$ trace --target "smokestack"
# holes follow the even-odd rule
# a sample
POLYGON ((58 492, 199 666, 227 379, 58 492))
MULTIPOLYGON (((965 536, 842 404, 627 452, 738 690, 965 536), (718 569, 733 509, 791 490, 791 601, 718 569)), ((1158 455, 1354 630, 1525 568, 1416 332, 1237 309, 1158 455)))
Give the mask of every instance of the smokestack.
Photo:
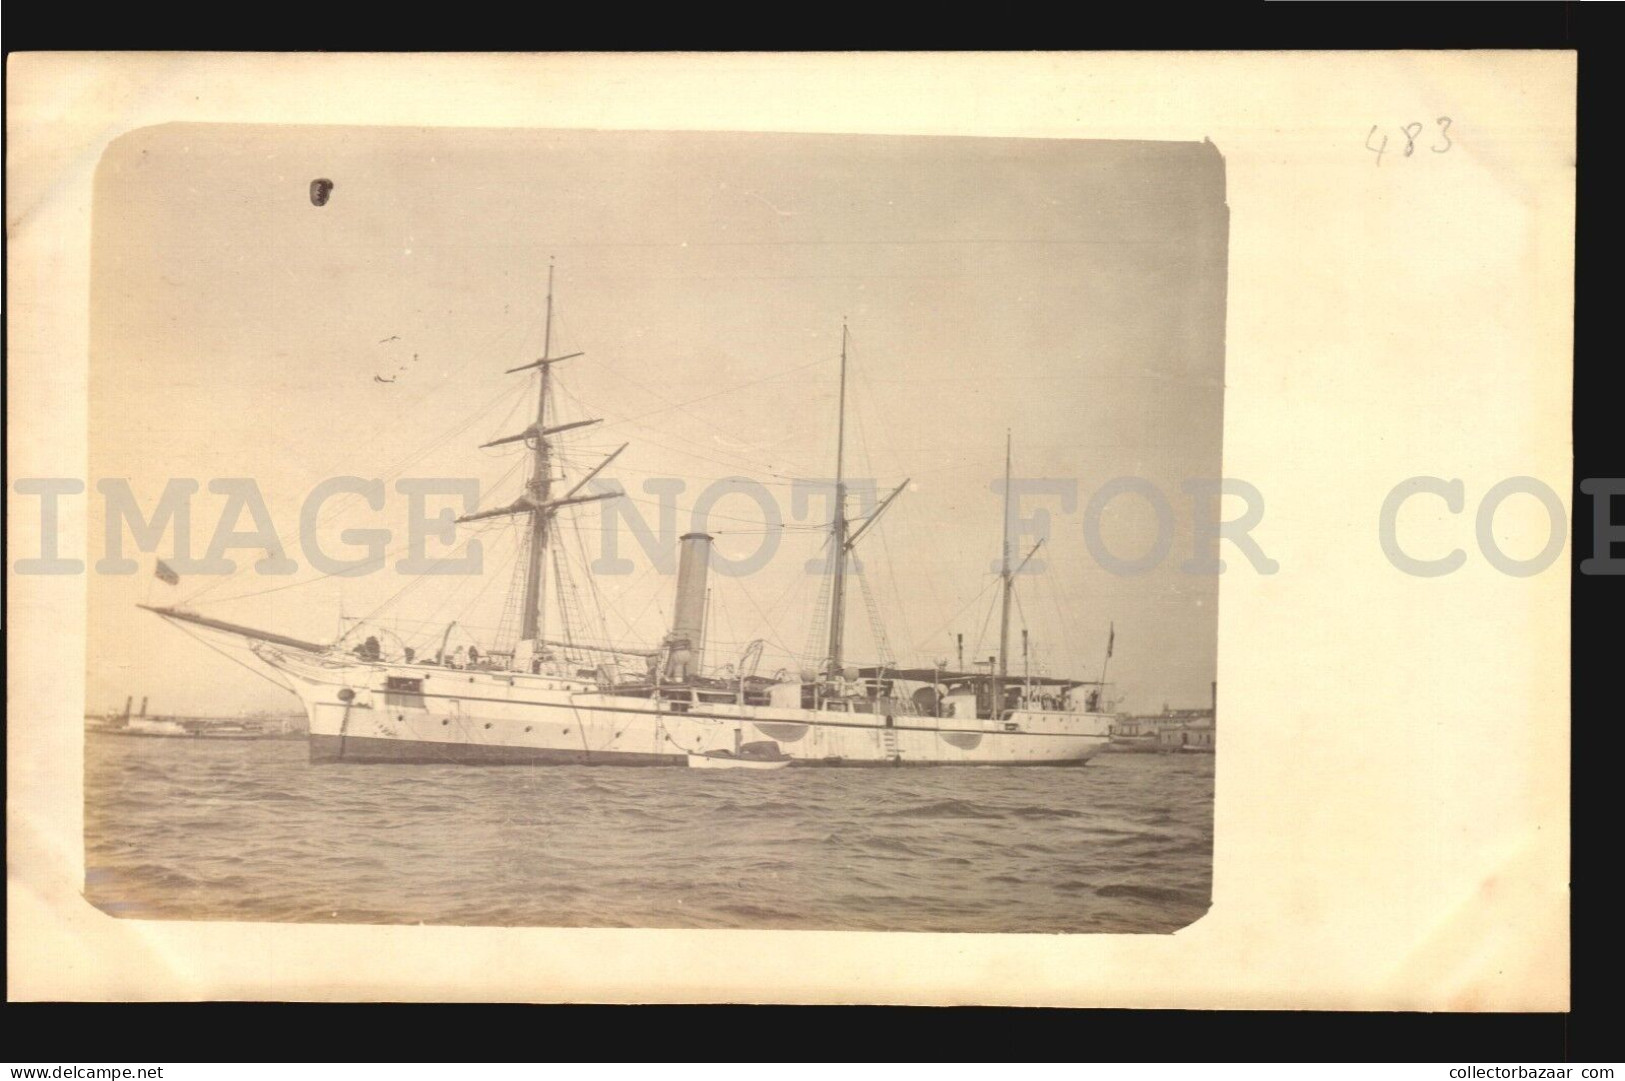
POLYGON ((964 670, 963 632, 957 634, 957 666, 960 671, 964 670))
POLYGON ((133 696, 127 696, 126 703, 123 713, 125 720, 128 721, 130 717, 133 703, 133 696))
POLYGON ((147 696, 143 696, 138 716, 145 717, 147 713, 147 706, 148 700, 147 696))
POLYGON ((690 533, 681 537, 681 543, 672 628, 668 640, 670 646, 666 674, 669 679, 686 680, 699 673, 702 660, 708 570, 713 537, 704 533, 690 533))

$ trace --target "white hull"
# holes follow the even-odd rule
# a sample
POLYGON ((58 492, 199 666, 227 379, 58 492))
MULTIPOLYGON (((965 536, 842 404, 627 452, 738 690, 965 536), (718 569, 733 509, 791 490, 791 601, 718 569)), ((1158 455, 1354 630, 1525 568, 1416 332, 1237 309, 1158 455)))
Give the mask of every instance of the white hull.
POLYGON ((773 742, 798 765, 1076 765, 1086 761, 1109 744, 1110 714, 1016 710, 1002 720, 849 712, 701 701, 686 704, 604 692, 591 680, 431 666, 365 662, 306 654, 261 644, 254 652, 288 678, 308 710, 312 761, 687 765, 689 754, 734 749, 737 740, 773 742))

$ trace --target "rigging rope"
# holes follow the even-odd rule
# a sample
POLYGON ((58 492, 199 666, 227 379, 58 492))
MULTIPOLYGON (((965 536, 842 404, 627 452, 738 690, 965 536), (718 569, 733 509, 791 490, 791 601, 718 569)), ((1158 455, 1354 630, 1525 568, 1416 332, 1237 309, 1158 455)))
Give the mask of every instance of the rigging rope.
POLYGON ((990 605, 972 651, 973 665, 979 656, 994 609, 998 606, 998 598, 994 597, 990 605))
MULTIPOLYGON (((386 484, 397 477, 422 458, 469 427, 507 395, 514 392, 514 388, 507 387, 462 421, 399 461, 379 479, 386 484)), ((244 563, 231 573, 206 584, 182 599, 179 604, 192 604, 229 582, 236 580, 252 564, 244 563)), ((330 523, 364 497, 358 492, 348 492, 331 504, 315 524, 317 529, 330 523)), ((289 542, 304 529, 302 522, 277 538, 278 546, 285 552, 289 542)), ((308 584, 333 575, 324 575, 320 578, 276 587, 259 592, 273 592, 299 584, 308 584)), ((225 600, 240 599, 245 596, 256 596, 260 593, 248 593, 225 600)), ((502 484, 511 473, 511 469, 496 484, 502 484)), ((216 602, 225 603, 217 597, 216 602)))
POLYGON ((296 693, 291 685, 284 681, 273 677, 247 664, 204 638, 190 627, 177 620, 170 620, 171 624, 179 628, 185 633, 205 646, 225 657, 229 660, 255 675, 290 693, 296 693))
MULTIPOLYGON (((597 576, 593 574, 579 517, 571 515, 570 521, 576 545, 576 552, 579 556, 581 570, 591 597, 591 612, 595 617, 595 624, 589 628, 589 632, 598 642, 608 645, 614 645, 604 614, 606 599, 597 582, 597 576)), ((588 614, 584 609, 583 616, 588 614)))
MULTIPOLYGON (((764 629, 771 629, 773 625, 754 598, 750 591, 745 589, 742 582, 738 584, 741 592, 751 604, 761 618, 764 629)), ((784 656, 794 659, 795 655, 792 651, 785 647, 781 641, 765 632, 763 637, 777 648, 781 650, 784 656)))
MULTIPOLYGON (((238 600, 260 596, 302 586, 311 585, 330 578, 342 576, 359 576, 354 572, 346 569, 327 573, 313 578, 291 582, 261 590, 219 598, 214 598, 211 603, 223 604, 238 600)), ((406 542, 385 553, 383 560, 386 564, 392 558, 412 548, 413 540, 409 538, 406 542)), ((513 474, 519 463, 503 474, 487 493, 494 492, 513 474)))
MULTIPOLYGON (((772 457, 765 448, 749 444, 740 438, 740 433, 735 429, 726 428, 686 408, 692 402, 676 402, 647 384, 635 379, 606 361, 594 365, 594 370, 605 372, 664 403, 670 408, 679 410, 691 418, 714 429, 730 440, 746 443, 762 454, 764 458, 772 457)), ((698 446, 706 446, 674 433, 667 433, 680 440, 698 446)), ((749 461, 750 468, 761 469, 761 461, 749 461)), ((555 322, 560 320, 555 312, 555 322)), ((738 456, 747 461, 743 456, 738 456)))
POLYGON ((857 575, 868 613, 877 661, 885 666, 895 666, 896 659, 892 652, 888 641, 875 597, 868 583, 867 576, 861 573, 857 575))
POLYGON ((521 629, 523 583, 528 563, 528 556, 531 540, 530 529, 518 530, 517 519, 510 519, 517 536, 513 569, 503 608, 499 615, 496 631, 492 643, 495 650, 511 653, 516 649, 521 629))
MULTIPOLYGON (((890 552, 885 523, 881 523, 876 529, 880 536, 883 555, 894 594, 898 616, 906 640, 913 642, 914 637, 908 615, 908 606, 905 602, 897 581, 895 561, 890 552)), ((926 574, 926 581, 931 584, 934 602, 936 598, 933 575, 926 574)))
MULTIPOLYGON (((829 659, 827 645, 830 624, 833 610, 834 574, 833 556, 827 556, 819 578, 818 592, 809 626, 805 650, 799 660, 802 667, 821 671, 825 661, 829 659)), ((828 550, 832 545, 833 536, 826 536, 822 549, 828 550)))
POLYGON ((976 603, 999 578, 994 577, 989 579, 975 595, 950 617, 932 631, 923 639, 915 643, 915 650, 924 652, 924 648, 921 644, 952 625, 955 621, 976 603))
POLYGON ((801 365, 776 372, 756 380, 675 403, 666 407, 630 417, 625 417, 613 423, 631 423, 700 402, 735 393, 754 386, 808 369, 817 365, 829 363, 827 358, 818 358, 801 365))

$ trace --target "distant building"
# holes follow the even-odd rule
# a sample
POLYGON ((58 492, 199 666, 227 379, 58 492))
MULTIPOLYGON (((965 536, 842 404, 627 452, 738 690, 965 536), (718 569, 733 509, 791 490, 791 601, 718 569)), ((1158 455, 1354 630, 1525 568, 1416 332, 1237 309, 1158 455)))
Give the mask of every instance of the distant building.
POLYGON ((1157 732, 1158 750, 1166 752, 1215 753, 1215 724, 1212 715, 1208 714, 1205 718, 1177 721, 1162 725, 1157 732))
POLYGON ((1111 726, 1111 733, 1114 737, 1135 738, 1146 736, 1155 736, 1160 718, 1153 716, 1120 715, 1111 726))
POLYGON ((1165 705, 1162 713, 1147 715, 1120 715, 1111 727, 1111 750, 1173 753, 1215 753, 1215 712, 1212 708, 1190 709, 1172 709, 1165 705))
POLYGON ((1154 716, 1119 715, 1110 728, 1111 742, 1108 749, 1115 751, 1126 751, 1155 752, 1158 748, 1158 718, 1154 716))

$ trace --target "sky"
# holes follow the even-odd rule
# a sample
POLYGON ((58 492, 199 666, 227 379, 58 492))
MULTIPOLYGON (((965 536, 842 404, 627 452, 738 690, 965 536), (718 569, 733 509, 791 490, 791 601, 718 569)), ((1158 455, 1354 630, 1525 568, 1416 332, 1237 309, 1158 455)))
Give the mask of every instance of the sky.
MULTIPOLYGON (((806 570, 826 536, 823 499, 793 518, 792 482, 834 475, 843 321, 848 329, 846 473, 886 490, 910 483, 857 549, 877 619, 899 663, 952 662, 962 632, 967 661, 994 653, 1006 431, 1016 477, 1075 485, 1077 501, 1032 496, 1021 509, 1050 516, 1043 548, 1018 583, 1012 650, 1029 630, 1033 671, 1097 679, 1115 627, 1108 677, 1125 710, 1206 705, 1216 665, 1217 577, 1185 573, 1197 510, 1182 481, 1220 476, 1227 229, 1222 158, 1212 144, 859 136, 167 125, 130 132, 110 145, 98 170, 93 221, 89 710, 148 695, 154 711, 194 713, 293 708, 292 697, 134 605, 182 603, 203 614, 324 642, 360 621, 431 650, 454 618, 453 643, 488 642, 510 604, 517 525, 499 518, 424 549, 432 560, 481 544, 482 574, 409 576, 392 569, 407 536, 408 503, 397 478, 477 478, 482 508, 512 501, 522 480, 522 447, 479 448, 534 419, 536 375, 503 373, 542 355, 549 262, 556 267, 552 354, 584 353, 557 366, 551 420, 602 419, 559 438, 568 484, 624 442, 629 446, 602 475, 637 500, 621 506, 657 525, 661 511, 645 484, 678 477, 676 533, 687 532, 695 498, 717 481, 745 477, 771 496, 788 528, 771 536, 754 501, 738 493, 716 501, 710 527, 725 560, 777 543, 765 566, 739 578, 712 570, 708 662, 733 662, 751 639, 766 640, 760 672, 795 668, 807 645, 822 579, 806 570), (191 478, 190 551, 203 554, 228 502, 209 481, 251 477, 297 571, 281 578, 256 573, 257 546, 229 552, 239 573, 157 581, 152 560, 176 554, 173 532, 150 555, 121 540, 135 575, 94 574, 104 549, 98 480, 124 479, 149 515, 170 478, 191 478), (1144 574, 1117 575, 1090 555, 1083 522, 1090 497, 1116 477, 1143 477, 1165 495, 1174 516, 1168 557, 1144 574), (383 506, 340 496, 322 506, 318 539, 334 557, 350 557, 341 530, 389 529, 389 566, 371 575, 321 577, 299 545, 301 507, 325 478, 384 479, 383 506), (334 182, 325 206, 309 198, 315 178, 334 182)), ((666 629, 674 583, 620 524, 617 548, 632 573, 586 576, 579 564, 602 556, 602 507, 590 505, 559 520, 590 617, 579 636, 652 646, 666 629)), ((1109 550, 1130 559, 1150 549, 1160 527, 1145 500, 1126 494, 1105 506, 1097 533, 1109 550)), ((848 658, 867 659, 878 651, 864 588, 849 591, 848 658)), ((430 497, 430 515, 456 500, 430 497)))

